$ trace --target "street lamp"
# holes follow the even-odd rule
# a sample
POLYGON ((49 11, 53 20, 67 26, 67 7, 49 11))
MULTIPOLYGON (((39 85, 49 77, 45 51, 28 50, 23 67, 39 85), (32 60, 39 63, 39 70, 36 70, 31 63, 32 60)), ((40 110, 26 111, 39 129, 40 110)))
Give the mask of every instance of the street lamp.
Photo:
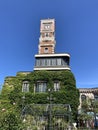
POLYGON ((52 92, 51 94, 52 90, 50 89, 48 89, 49 95, 49 97, 47 98, 49 101, 49 120, 48 121, 49 125, 48 123, 49 130, 53 130, 52 119, 52 102, 53 98, 52 97, 52 92))
POLYGON ((23 111, 25 106, 24 102, 25 104, 25 94, 22 98, 22 111, 21 109, 22 113, 22 117, 23 115, 23 111))

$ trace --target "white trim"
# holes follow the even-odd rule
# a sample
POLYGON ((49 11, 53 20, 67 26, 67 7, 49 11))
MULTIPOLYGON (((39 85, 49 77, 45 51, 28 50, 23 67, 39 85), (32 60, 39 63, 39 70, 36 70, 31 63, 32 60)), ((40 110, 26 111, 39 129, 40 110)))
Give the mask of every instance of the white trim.
POLYGON ((42 19, 41 22, 42 23, 54 22, 56 20, 54 19, 42 19))
POLYGON ((62 56, 66 56, 70 57, 71 56, 67 53, 64 53, 60 54, 38 54, 34 56, 37 57, 54 57, 57 56, 55 57, 59 56, 57 57, 62 56))
POLYGON ((39 40, 40 42, 48 40, 49 41, 54 41, 55 39, 55 37, 40 37, 39 40))
POLYGON ((36 68, 35 66, 34 70, 72 70, 68 67, 64 67, 62 68, 63 67, 55 68, 49 68, 51 67, 47 68, 36 68))
POLYGON ((40 47, 47 46, 54 46, 54 43, 48 44, 44 44, 40 43, 39 45, 40 47))

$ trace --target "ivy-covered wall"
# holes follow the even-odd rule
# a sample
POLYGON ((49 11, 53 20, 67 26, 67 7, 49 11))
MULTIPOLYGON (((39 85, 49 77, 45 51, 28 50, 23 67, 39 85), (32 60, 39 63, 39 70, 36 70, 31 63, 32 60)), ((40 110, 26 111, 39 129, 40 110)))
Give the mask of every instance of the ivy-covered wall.
POLYGON ((79 92, 77 88, 76 87, 76 83, 75 78, 72 72, 67 70, 63 71, 35 71, 28 73, 16 73, 18 74, 14 77, 6 77, 4 85, 2 89, 1 98, 1 107, 3 103, 3 99, 4 101, 6 100, 8 105, 8 102, 10 105, 14 103, 18 105, 17 106, 20 110, 22 106, 28 104, 34 104, 32 103, 39 104, 45 104, 49 102, 47 99, 48 94, 48 89, 51 88, 52 90, 53 86, 53 81, 58 80, 60 81, 60 90, 58 91, 52 91, 52 95, 55 100, 53 100, 53 103, 60 104, 70 104, 71 106, 74 118, 76 118, 75 117, 77 113, 77 109, 79 105, 79 92), (34 86, 39 80, 46 81, 47 81, 47 91, 43 93, 34 93, 34 86), (24 80, 28 80, 30 85, 29 86, 29 92, 23 93, 22 90, 22 84, 24 80), (23 101, 22 97, 24 96, 25 94, 25 100, 23 101))

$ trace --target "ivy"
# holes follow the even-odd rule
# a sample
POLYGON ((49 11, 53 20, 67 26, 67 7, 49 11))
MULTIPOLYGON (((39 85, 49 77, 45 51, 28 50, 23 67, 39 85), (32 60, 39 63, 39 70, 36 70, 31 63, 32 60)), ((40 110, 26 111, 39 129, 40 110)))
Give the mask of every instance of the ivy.
POLYGON ((60 91, 54 92, 52 92, 52 96, 54 100, 53 99, 52 103, 57 104, 70 104, 73 112, 74 117, 75 117, 79 103, 79 92, 77 88, 76 87, 76 83, 75 78, 72 72, 67 70, 63 71, 36 71, 26 74, 22 74, 22 72, 17 74, 16 77, 12 78, 14 77, 7 78, 2 89, 1 98, 1 99, 5 99, 8 100, 9 104, 11 104, 16 103, 19 110, 21 110, 23 105, 30 104, 34 104, 32 103, 39 104, 45 104, 49 103, 49 99, 48 101, 47 98, 49 95, 48 90, 49 88, 53 89, 54 83, 55 80, 60 81, 60 91), (46 81, 47 83, 47 89, 46 93, 34 93, 34 87, 38 81, 46 81), (28 80, 30 84, 29 87, 30 92, 26 93, 22 93, 22 83, 24 80, 28 80), (25 101, 23 101, 22 97, 25 96, 25 101))

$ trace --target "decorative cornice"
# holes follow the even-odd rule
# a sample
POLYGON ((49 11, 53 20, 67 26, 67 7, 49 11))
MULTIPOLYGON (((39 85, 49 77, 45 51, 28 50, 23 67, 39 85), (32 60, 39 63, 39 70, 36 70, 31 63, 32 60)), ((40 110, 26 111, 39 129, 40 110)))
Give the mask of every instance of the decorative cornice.
POLYGON ((82 93, 96 93, 97 92, 98 94, 98 87, 96 88, 79 88, 79 92, 82 93))

